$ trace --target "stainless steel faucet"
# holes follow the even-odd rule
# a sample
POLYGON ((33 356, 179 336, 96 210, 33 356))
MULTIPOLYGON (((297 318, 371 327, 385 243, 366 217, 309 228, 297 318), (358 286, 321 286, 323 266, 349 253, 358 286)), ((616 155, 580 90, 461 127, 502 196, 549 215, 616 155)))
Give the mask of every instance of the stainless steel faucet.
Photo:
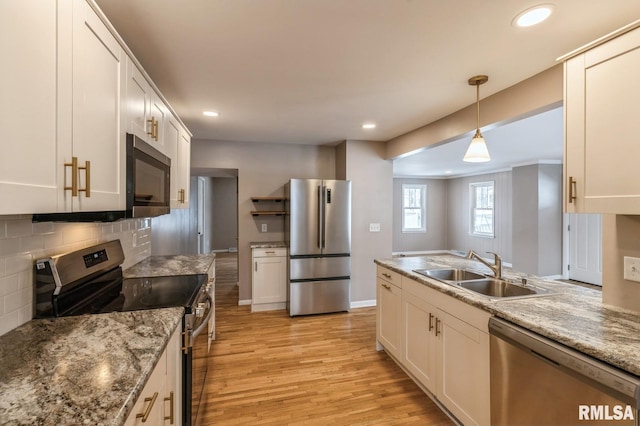
POLYGON ((467 253, 466 258, 478 261, 490 268, 494 275, 495 279, 502 279, 502 260, 500 256, 496 253, 492 252, 486 252, 494 255, 494 263, 493 265, 485 260, 472 250, 467 253))

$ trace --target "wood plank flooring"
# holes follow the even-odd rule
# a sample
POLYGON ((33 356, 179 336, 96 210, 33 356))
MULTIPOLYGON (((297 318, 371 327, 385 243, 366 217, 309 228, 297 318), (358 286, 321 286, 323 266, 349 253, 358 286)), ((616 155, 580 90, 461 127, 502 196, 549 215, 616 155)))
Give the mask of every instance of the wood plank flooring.
POLYGON ((235 254, 226 254, 216 256, 216 338, 209 356, 209 372, 205 389, 206 407, 203 413, 203 425, 329 425, 387 425, 396 424, 451 425, 451 421, 386 354, 375 350, 375 308, 354 309, 351 313, 344 313, 290 318, 285 310, 253 313, 248 306, 237 306, 238 297, 235 270, 235 254))

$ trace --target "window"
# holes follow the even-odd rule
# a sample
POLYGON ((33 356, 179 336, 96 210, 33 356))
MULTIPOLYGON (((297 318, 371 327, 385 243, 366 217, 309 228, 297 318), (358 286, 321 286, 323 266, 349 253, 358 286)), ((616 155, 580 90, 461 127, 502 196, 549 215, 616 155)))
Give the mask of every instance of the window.
POLYGON ((426 196, 427 186, 418 184, 402 184, 402 232, 426 232, 426 196))
POLYGON ((494 237, 494 181, 488 182, 479 182, 470 184, 470 234, 475 236, 494 237))

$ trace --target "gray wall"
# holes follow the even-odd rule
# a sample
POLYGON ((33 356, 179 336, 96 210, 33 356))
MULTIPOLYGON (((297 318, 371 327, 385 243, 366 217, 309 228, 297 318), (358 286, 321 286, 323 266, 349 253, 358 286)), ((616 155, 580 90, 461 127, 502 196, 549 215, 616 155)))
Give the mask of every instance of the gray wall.
POLYGON ((191 165, 192 169, 238 169, 238 231, 239 295, 241 303, 251 300, 251 258, 250 243, 256 241, 282 241, 284 237, 284 221, 282 216, 264 217, 254 217, 249 212, 258 209, 250 199, 256 196, 283 196, 285 183, 291 178, 318 178, 333 179, 335 175, 335 147, 225 141, 192 140, 191 165), (267 223, 268 232, 264 233, 260 232, 262 223, 267 223))
POLYGON ((511 262, 512 256, 512 175, 511 171, 508 171, 447 180, 447 236, 449 249, 468 251, 473 250, 481 254, 489 251, 499 253, 505 262, 511 262), (470 207, 469 184, 475 182, 483 182, 486 181, 494 181, 495 223, 495 238, 473 236, 469 234, 470 214, 470 207))
POLYGON ((238 201, 237 196, 237 178, 221 178, 215 177, 210 179, 211 190, 210 195, 209 209, 210 213, 209 222, 209 227, 211 246, 211 250, 225 250, 231 248, 237 248, 238 243, 237 239, 238 215, 237 205, 238 201))
POLYGON ((391 161, 385 159, 385 144, 381 142, 355 141, 349 140, 340 145, 337 150, 338 168, 336 175, 352 181, 352 273, 351 302, 357 306, 359 301, 364 305, 370 305, 376 298, 376 271, 373 259, 391 257, 392 239, 393 170, 391 161), (380 223, 380 232, 369 232, 369 223, 380 223))
POLYGON ((562 165, 542 164, 537 164, 514 168, 512 172, 513 186, 513 257, 512 262, 515 270, 543 276, 562 274, 562 165))
POLYGON ((446 230, 447 218, 447 181, 442 179, 393 178, 393 252, 409 252, 444 249, 448 247, 446 230), (426 233, 402 233, 402 184, 427 184, 427 220, 426 233))

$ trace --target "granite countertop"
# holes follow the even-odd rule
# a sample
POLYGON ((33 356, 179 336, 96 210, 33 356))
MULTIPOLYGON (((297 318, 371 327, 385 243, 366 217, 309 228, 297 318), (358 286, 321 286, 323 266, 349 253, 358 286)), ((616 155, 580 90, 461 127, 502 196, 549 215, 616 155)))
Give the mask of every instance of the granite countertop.
POLYGON ((196 274, 207 274, 209 269, 215 258, 215 253, 210 254, 196 255, 180 255, 150 256, 123 271, 124 278, 152 277, 157 276, 189 275, 196 274))
POLYGON ((254 249, 255 248, 288 248, 288 244, 286 242, 282 241, 270 241, 268 242, 250 242, 250 248, 254 249))
POLYGON ((386 267, 405 276, 525 328, 631 373, 640 377, 640 314, 603 304, 601 291, 526 274, 514 272, 504 268, 503 277, 508 280, 518 282, 526 278, 529 285, 551 290, 553 294, 535 297, 507 300, 496 300, 428 278, 412 271, 413 269, 445 267, 450 266, 476 270, 482 273, 491 275, 491 271, 480 263, 450 254, 434 255, 375 260, 376 264, 386 267))
POLYGON ((181 323, 183 308, 160 309, 33 320, 0 337, 0 422, 4 425, 123 425, 172 334, 181 323))

